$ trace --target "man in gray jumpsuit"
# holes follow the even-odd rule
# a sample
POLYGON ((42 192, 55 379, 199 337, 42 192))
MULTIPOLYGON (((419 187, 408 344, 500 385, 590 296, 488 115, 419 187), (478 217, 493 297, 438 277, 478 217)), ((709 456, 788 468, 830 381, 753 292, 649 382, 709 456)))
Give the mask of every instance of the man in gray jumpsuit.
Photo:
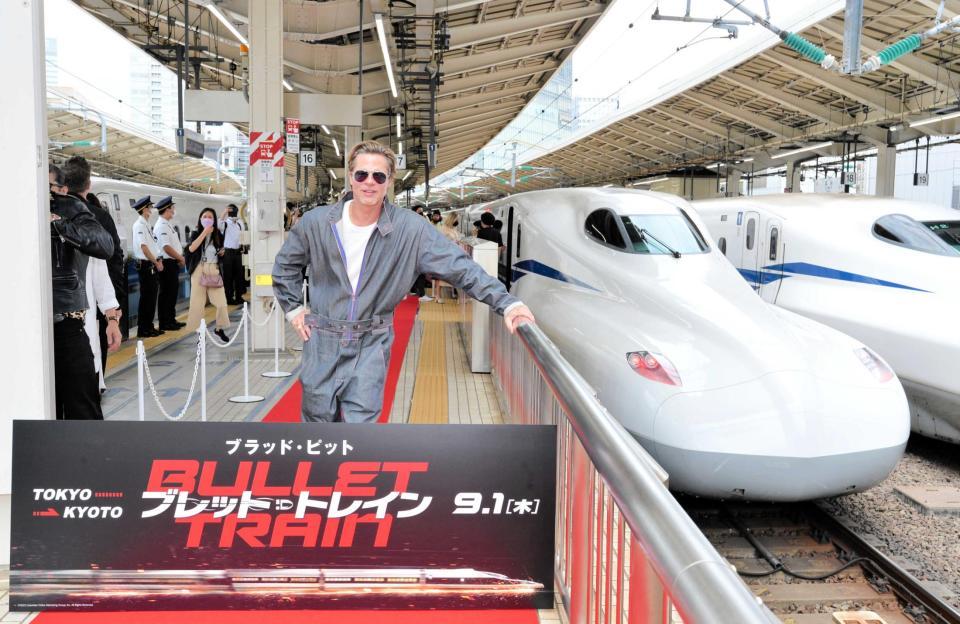
POLYGON ((387 190, 393 182, 396 159, 391 150, 373 140, 353 146, 348 161, 351 192, 337 203, 311 210, 294 226, 276 258, 272 276, 274 292, 289 321, 305 342, 300 377, 303 387, 302 417, 305 422, 336 421, 375 422, 380 414, 390 349, 393 340, 392 317, 394 308, 405 297, 418 274, 432 274, 487 304, 502 316, 511 333, 521 321, 534 321, 531 311, 427 221, 412 211, 400 209, 386 200, 387 190), (304 267, 309 271, 309 310, 303 305, 301 288, 304 267))

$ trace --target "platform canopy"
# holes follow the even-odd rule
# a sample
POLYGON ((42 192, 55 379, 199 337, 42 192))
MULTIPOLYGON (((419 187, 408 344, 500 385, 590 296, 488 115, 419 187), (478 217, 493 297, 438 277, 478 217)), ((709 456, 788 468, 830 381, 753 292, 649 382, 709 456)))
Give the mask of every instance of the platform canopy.
MULTIPOLYGON (((486 143, 516 115, 590 29, 608 6, 603 0, 421 0, 398 2, 383 0, 333 0, 325 2, 284 1, 284 77, 292 92, 363 95, 363 136, 391 143, 396 149, 400 140, 408 157, 408 169, 414 172, 403 185, 411 187, 423 181, 433 125, 436 154, 430 176, 447 171, 486 143), (377 27, 378 18, 382 23, 390 65, 396 79, 397 97, 392 95, 377 27), (401 116, 401 137, 396 137, 397 114, 401 116)), ((190 0, 188 7, 183 0, 73 0, 79 5, 140 47, 183 44, 185 20, 189 20, 191 51, 187 60, 192 88, 199 79, 199 89, 242 89, 243 81, 242 39, 246 39, 248 0, 190 0)), ((329 169, 343 166, 331 143, 335 138, 343 151, 344 129, 330 127, 331 134, 322 133, 319 138, 318 167, 310 174, 326 177, 329 169)), ((288 157, 288 172, 295 173, 296 163, 288 157)))
MULTIPOLYGON (((960 51, 955 30, 950 29, 924 40, 917 50, 862 76, 825 70, 781 43, 657 104, 625 116, 553 152, 526 163, 527 168, 518 171, 516 186, 509 186, 510 172, 495 172, 468 182, 475 195, 487 199, 511 193, 561 186, 626 185, 665 174, 710 169, 724 175, 727 167, 742 173, 787 163, 783 154, 829 143, 833 144, 802 152, 797 159, 839 155, 846 145, 847 153, 960 132, 958 116, 935 122, 935 118, 960 110, 957 87, 960 76, 960 51)), ((861 55, 866 58, 912 34, 933 28, 941 0, 865 0, 861 55)), ((799 33, 839 59, 843 58, 844 14, 842 10, 799 33)), ((960 15, 960 0, 945 0, 942 20, 960 15)), ((450 188, 450 203, 469 203, 477 199, 459 202, 456 189, 450 188)))

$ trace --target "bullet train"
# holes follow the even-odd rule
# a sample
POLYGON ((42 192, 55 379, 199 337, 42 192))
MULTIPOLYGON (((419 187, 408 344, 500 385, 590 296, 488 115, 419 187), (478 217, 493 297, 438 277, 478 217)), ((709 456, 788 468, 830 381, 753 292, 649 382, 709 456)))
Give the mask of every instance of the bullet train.
POLYGON ((708 497, 777 501, 812 499, 864 490, 884 479, 900 460, 909 434, 909 417, 903 388, 885 361, 863 344, 835 330, 760 300, 719 251, 702 223, 682 198, 667 194, 619 189, 579 189, 539 191, 505 198, 487 205, 504 220, 510 290, 531 307, 540 326, 593 388, 601 402, 668 472, 672 489, 708 497))
POLYGON ((913 431, 928 436, 960 443, 960 334, 955 330, 960 316, 960 212, 931 204, 865 196, 797 194, 696 202, 694 206, 728 258, 764 300, 828 325, 859 339, 891 364, 905 389, 909 401, 913 431))
MULTIPOLYGON (((201 209, 208 207, 213 208, 219 217, 227 205, 231 203, 244 207, 240 198, 234 196, 209 194, 178 190, 132 182, 96 177, 91 179, 91 191, 109 211, 117 227, 118 232, 127 254, 132 254, 131 247, 132 227, 139 215, 130 206, 137 200, 148 195, 155 201, 166 196, 173 196, 176 207, 176 215, 173 219, 173 225, 179 232, 184 243, 187 242, 189 229, 195 228, 201 209)), ((148 223, 154 225, 158 217, 155 212, 148 223)))

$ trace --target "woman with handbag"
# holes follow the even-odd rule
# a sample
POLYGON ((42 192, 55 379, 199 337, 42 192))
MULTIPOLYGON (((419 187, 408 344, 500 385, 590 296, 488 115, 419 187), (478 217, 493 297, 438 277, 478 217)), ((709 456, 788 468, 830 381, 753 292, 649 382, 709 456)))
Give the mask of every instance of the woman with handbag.
POLYGON ((195 331, 199 326, 208 299, 216 308, 216 328, 214 332, 222 341, 227 342, 228 338, 224 331, 230 324, 224 287, 222 277, 223 237, 217 226, 216 212, 211 208, 206 208, 200 213, 196 230, 192 234, 187 250, 186 264, 191 276, 191 291, 186 331, 195 331))

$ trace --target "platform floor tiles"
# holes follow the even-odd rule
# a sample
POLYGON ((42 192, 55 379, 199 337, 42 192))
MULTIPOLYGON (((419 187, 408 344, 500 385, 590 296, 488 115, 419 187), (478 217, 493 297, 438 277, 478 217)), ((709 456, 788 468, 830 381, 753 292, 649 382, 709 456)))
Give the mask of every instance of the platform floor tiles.
POLYGON ((468 357, 458 326, 458 309, 456 303, 449 301, 443 304, 429 302, 422 304, 408 345, 398 383, 390 422, 421 424, 449 423, 454 424, 503 424, 504 420, 497 398, 491 375, 470 373, 468 357))
MULTIPOLYGON (((267 378, 260 374, 275 370, 274 351, 257 352, 249 354, 249 393, 244 390, 243 335, 239 323, 241 313, 239 308, 231 313, 231 327, 225 332, 233 341, 229 346, 221 347, 218 338, 208 336, 206 353, 207 405, 207 420, 212 422, 237 421, 251 422, 260 420, 289 388, 297 377, 301 354, 292 348, 303 344, 289 324, 283 323, 287 348, 279 353, 279 370, 293 373, 287 378, 267 378), (247 394, 265 397, 263 401, 246 403, 230 402, 230 398, 247 394)), ((144 419, 152 421, 164 420, 165 416, 158 403, 169 416, 175 418, 182 412, 191 388, 195 388, 189 405, 182 417, 186 421, 201 420, 200 379, 193 381, 197 350, 197 342, 191 333, 173 341, 167 341, 147 351, 147 363, 156 391, 155 397, 145 378, 144 419)), ((125 365, 108 371, 107 389, 102 402, 105 420, 135 420, 139 418, 137 366, 135 358, 125 365)))

